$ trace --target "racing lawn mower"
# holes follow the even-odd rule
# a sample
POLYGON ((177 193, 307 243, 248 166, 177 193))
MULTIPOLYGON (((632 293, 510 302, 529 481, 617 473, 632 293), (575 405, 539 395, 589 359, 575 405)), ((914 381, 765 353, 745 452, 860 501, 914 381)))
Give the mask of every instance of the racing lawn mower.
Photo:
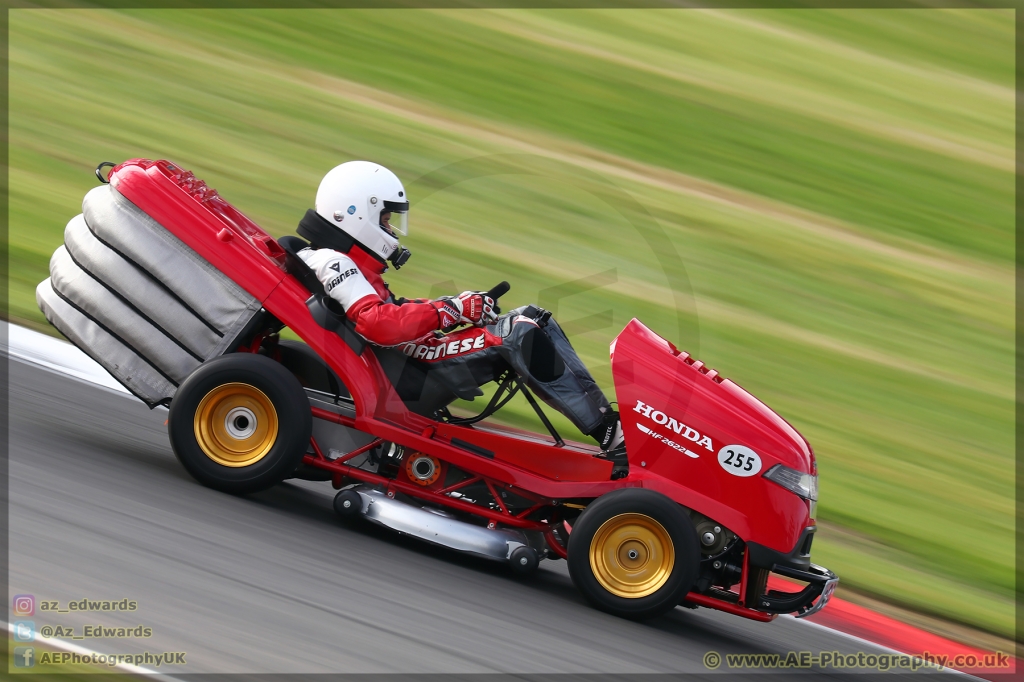
MULTIPOLYGON (((396 370, 394 355, 366 343, 294 254, 304 243, 294 236, 275 240, 192 174, 167 161, 136 159, 96 168, 102 184, 85 195, 82 213, 67 223, 65 242, 52 256, 49 278, 37 287, 37 302, 51 323, 150 407, 169 405, 168 430, 173 451, 187 471, 202 484, 236 495, 261 490, 292 477, 331 482, 338 491, 333 506, 342 517, 365 520, 451 549, 507 563, 513 571, 528 575, 543 560, 566 560, 573 583, 593 606, 626 618, 645 619, 679 606, 711 608, 765 622, 783 612, 806 616, 825 606, 839 578, 811 562, 818 475, 812 450, 796 430, 756 398, 633 319, 611 343, 611 364, 627 452, 624 462, 605 459, 596 447, 562 440, 523 381, 511 370, 496 378, 499 387, 479 415, 459 418, 446 409, 427 415, 412 410, 397 387, 396 373, 419 371, 413 358, 396 370), (518 392, 530 402, 549 433, 539 435, 486 421, 518 392), (772 572, 806 585, 793 593, 766 588, 772 572), (305 343, 279 339, 286 326, 305 343)), ((505 282, 490 292, 495 299, 509 289, 505 282)))

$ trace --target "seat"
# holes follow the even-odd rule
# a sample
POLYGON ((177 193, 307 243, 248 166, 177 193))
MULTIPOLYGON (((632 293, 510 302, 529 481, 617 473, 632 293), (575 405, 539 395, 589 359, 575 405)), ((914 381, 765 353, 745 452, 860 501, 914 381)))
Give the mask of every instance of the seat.
POLYGON ((430 376, 432 367, 413 360, 397 349, 374 347, 355 332, 355 324, 347 318, 335 300, 328 296, 323 286, 311 268, 296 254, 310 244, 296 236, 285 236, 276 240, 286 254, 286 270, 297 279, 312 293, 306 304, 314 319, 321 327, 339 334, 357 354, 361 354, 369 347, 402 400, 410 410, 421 415, 433 417, 435 412, 460 396, 451 390, 446 382, 440 382, 434 377, 430 376))
POLYGON ((286 254, 286 270, 303 284, 311 294, 306 304, 313 318, 321 327, 339 334, 346 343, 357 355, 361 355, 367 346, 367 342, 355 332, 355 325, 347 318, 334 299, 328 296, 323 286, 311 268, 297 255, 300 250, 310 247, 308 243, 296 236, 285 236, 276 240, 286 254))

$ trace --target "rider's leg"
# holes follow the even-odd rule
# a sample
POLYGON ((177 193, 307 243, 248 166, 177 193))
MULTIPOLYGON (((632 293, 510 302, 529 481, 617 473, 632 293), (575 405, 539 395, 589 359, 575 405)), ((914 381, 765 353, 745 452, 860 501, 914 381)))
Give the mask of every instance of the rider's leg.
POLYGON ((494 325, 496 331, 504 339, 499 351, 526 382, 545 402, 565 415, 581 432, 595 438, 604 451, 621 445, 622 439, 618 416, 557 323, 545 311, 529 306, 514 312, 494 325))
POLYGON ((550 340, 565 364, 567 369, 572 372, 586 391, 601 407, 602 418, 598 425, 585 433, 596 440, 603 450, 609 451, 617 448, 624 442, 618 413, 610 405, 603 392, 577 354, 561 328, 553 318, 548 318, 543 328, 544 333, 550 340))
POLYGON ((390 350, 391 355, 397 353, 406 366, 399 371, 385 369, 409 408, 422 414, 431 414, 457 397, 470 400, 482 394, 478 387, 496 379, 499 374, 510 366, 541 399, 564 415, 583 433, 593 437, 604 450, 614 454, 623 442, 618 416, 559 326, 545 311, 531 305, 505 314, 494 324, 482 328, 470 327, 446 335, 433 334, 390 350))
POLYGON ((494 380, 509 366, 493 347, 501 344, 501 338, 493 335, 485 328, 470 327, 447 334, 431 333, 420 339, 391 348, 375 348, 374 351, 386 374, 409 409, 425 416, 434 417, 436 412, 456 399, 471 400, 484 394, 479 387, 494 380))

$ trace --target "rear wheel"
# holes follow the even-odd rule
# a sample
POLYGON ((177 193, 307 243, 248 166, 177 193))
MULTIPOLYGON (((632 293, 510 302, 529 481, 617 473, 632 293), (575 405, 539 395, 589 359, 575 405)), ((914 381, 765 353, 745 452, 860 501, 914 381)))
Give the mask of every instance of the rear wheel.
POLYGON ((618 616, 639 620, 653 617, 669 611, 681 602, 696 580, 700 558, 699 544, 692 522, 680 506, 662 494, 643 489, 624 489, 604 495, 588 506, 573 527, 568 546, 568 568, 574 584, 594 606, 618 616))
POLYGON ((246 353, 236 353, 214 359, 203 364, 182 383, 172 400, 168 421, 169 435, 174 452, 188 472, 201 483, 215 489, 233 493, 255 492, 276 484, 292 473, 301 461, 310 441, 311 415, 305 393, 295 377, 279 364, 265 357, 246 353))

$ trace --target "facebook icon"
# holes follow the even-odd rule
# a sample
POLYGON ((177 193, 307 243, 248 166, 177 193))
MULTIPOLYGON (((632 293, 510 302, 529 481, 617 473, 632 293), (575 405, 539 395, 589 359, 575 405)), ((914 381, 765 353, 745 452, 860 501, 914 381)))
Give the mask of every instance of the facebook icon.
POLYGON ((26 668, 34 667, 34 647, 14 647, 14 663, 15 667, 26 668))
POLYGON ((34 621, 15 621, 13 624, 13 636, 16 641, 27 642, 33 641, 34 637, 34 621))

